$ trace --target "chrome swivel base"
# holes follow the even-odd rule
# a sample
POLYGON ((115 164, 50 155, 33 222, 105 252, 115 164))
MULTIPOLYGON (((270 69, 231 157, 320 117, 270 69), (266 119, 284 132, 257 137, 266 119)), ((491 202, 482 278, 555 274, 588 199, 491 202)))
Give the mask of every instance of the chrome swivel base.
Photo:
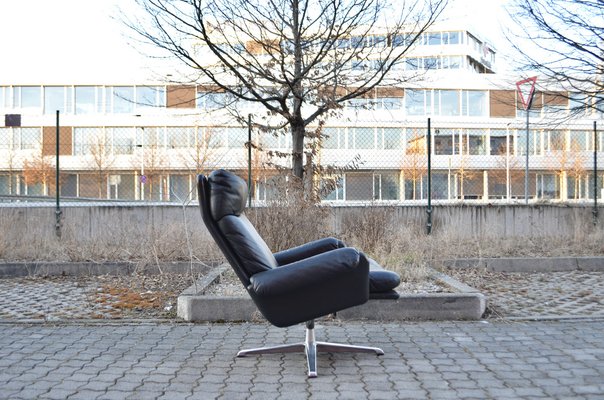
POLYGON ((238 352, 237 357, 244 357, 250 355, 265 354, 284 353, 305 352, 307 358, 308 370, 308 377, 312 378, 317 376, 317 352, 345 352, 368 353, 374 353, 381 356, 385 353, 380 348, 348 345, 334 343, 315 341, 314 321, 310 321, 306 323, 306 337, 305 342, 292 344, 243 350, 238 352))

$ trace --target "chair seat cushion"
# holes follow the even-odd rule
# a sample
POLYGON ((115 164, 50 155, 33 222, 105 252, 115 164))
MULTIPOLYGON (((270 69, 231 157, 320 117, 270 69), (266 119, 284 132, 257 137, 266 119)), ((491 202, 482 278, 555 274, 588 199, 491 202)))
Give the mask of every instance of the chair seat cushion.
POLYGON ((394 290, 400 283, 400 276, 395 272, 386 270, 374 260, 369 258, 369 265, 370 269, 369 274, 370 298, 373 299, 397 299, 400 295, 394 290))

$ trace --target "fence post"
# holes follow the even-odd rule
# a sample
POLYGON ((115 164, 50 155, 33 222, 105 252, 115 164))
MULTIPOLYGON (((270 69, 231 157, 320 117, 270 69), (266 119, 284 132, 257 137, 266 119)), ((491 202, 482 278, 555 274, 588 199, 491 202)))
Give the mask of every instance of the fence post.
POLYGON ((56 202, 55 217, 55 232, 58 237, 61 237, 61 219, 62 213, 60 207, 60 167, 59 163, 60 145, 60 112, 58 109, 56 112, 56 149, 56 169, 55 176, 56 174, 55 185, 56 202))
POLYGON ((593 214, 593 224, 597 226, 598 216, 598 173, 597 156, 598 148, 597 127, 597 123, 595 120, 593 123, 593 136, 594 140, 593 161, 594 169, 593 169, 594 203, 594 208, 592 212, 593 214))
POLYGON ((432 218, 431 195, 431 134, 431 120, 432 119, 428 118, 427 133, 427 164, 428 162, 427 171, 428 180, 427 196, 428 206, 426 211, 427 213, 427 223, 426 227, 428 236, 430 235, 432 230, 432 218))

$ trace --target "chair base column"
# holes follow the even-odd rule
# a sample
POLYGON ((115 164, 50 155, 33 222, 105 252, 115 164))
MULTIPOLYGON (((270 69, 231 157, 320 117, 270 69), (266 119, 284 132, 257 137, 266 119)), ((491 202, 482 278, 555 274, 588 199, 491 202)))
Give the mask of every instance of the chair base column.
POLYGON ((317 377, 317 352, 329 352, 333 353, 340 352, 369 353, 374 353, 379 356, 384 354, 383 350, 376 347, 358 346, 326 342, 315 341, 314 324, 311 320, 307 325, 305 342, 292 344, 257 348, 239 351, 236 357, 244 357, 250 355, 300 352, 304 351, 307 359, 308 373, 309 378, 317 377))

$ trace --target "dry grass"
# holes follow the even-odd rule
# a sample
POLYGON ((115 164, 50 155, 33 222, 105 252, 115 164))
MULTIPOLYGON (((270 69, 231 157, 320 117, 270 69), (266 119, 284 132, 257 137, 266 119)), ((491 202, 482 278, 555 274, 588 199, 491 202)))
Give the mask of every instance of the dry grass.
MULTIPOLYGON (((249 210, 247 215, 274 252, 327 236, 341 237, 348 245, 359 248, 383 265, 400 273, 405 281, 422 280, 429 272, 427 266, 439 268, 444 260, 464 258, 578 256, 604 255, 604 231, 603 227, 579 226, 570 234, 562 235, 552 231, 548 236, 539 231, 534 237, 492 237, 488 235, 470 237, 456 230, 454 224, 438 227, 431 236, 425 234, 423 226, 402 223, 394 207, 370 207, 343 212, 338 227, 334 226, 333 210, 328 207, 319 207, 298 196, 284 196, 285 200, 249 210)), ((66 218, 61 239, 55 237, 54 230, 42 229, 45 225, 53 226, 52 220, 41 221, 34 211, 24 211, 33 214, 26 219, 19 214, 15 220, 0 216, 0 259, 7 260, 52 261, 134 261, 142 266, 159 264, 166 261, 216 261, 223 257, 203 227, 196 208, 169 223, 159 226, 143 221, 122 220, 118 223, 101 220, 90 221, 89 236, 81 235, 81 223, 66 218), (13 228, 18 225, 24 228, 17 230, 13 228)))

